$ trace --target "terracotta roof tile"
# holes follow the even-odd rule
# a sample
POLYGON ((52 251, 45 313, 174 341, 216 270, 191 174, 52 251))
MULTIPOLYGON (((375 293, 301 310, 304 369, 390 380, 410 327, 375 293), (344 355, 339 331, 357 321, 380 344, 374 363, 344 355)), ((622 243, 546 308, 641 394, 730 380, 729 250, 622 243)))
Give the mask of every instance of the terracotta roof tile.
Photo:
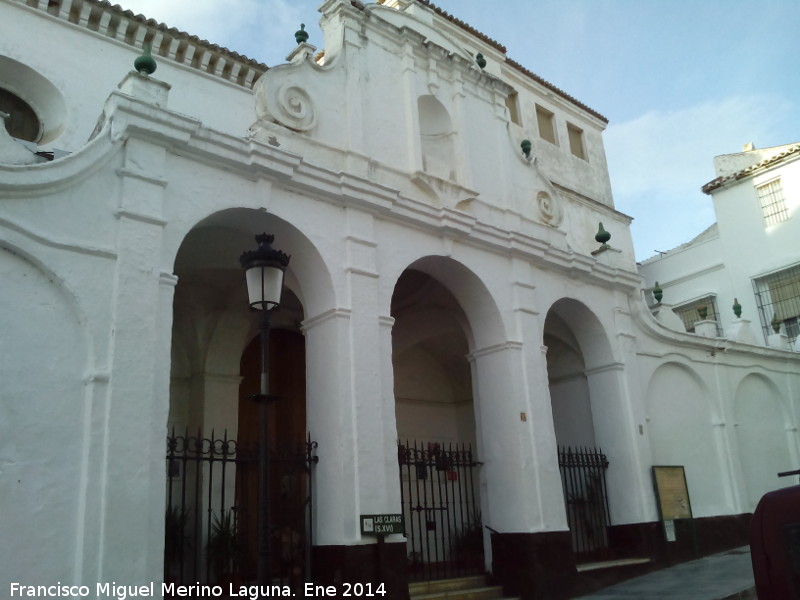
POLYGON ((572 96, 542 78, 526 68, 519 63, 509 58, 506 58, 506 63, 555 93, 572 103, 593 115, 605 123, 608 123, 608 119, 598 112, 592 109, 572 96))
POLYGON ((715 190, 723 186, 729 182, 745 178, 760 170, 767 168, 793 154, 800 153, 800 143, 791 146, 780 152, 755 164, 726 176, 720 176, 703 185, 701 189, 703 193, 710 194, 715 190))
MULTIPOLYGON (((608 123, 608 119, 598 112, 592 109, 578 100, 521 65, 521 64, 507 57, 505 63, 547 88, 571 103, 585 110, 605 123, 608 123)), ((429 0, 418 0, 416 1, 430 8, 436 13, 452 22, 472 35, 485 42, 505 55, 507 51, 506 47, 482 33, 438 7, 429 0)))
POLYGON ((428 0, 416 0, 420 3, 428 7, 441 16, 449 20, 474 36, 480 39, 501 52, 505 54, 506 52, 506 47, 475 29, 465 22, 444 11, 428 0))

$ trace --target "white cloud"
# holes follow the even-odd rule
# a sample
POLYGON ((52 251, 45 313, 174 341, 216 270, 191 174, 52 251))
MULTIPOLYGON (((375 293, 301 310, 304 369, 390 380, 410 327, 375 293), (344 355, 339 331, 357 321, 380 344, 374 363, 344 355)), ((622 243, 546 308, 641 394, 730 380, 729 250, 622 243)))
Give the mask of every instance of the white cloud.
POLYGON ((790 111, 791 104, 782 98, 763 95, 750 95, 723 99, 673 111, 651 111, 631 121, 609 126, 605 135, 605 143, 615 196, 632 200, 656 192, 684 195, 688 192, 699 194, 699 188, 714 177, 712 158, 717 155, 739 152, 745 143, 752 142, 759 148, 793 141, 776 137, 789 133, 777 131, 780 115, 790 111))
POLYGON ((122 7, 219 45, 271 65, 283 62, 284 57, 294 48, 294 33, 299 27, 301 22, 305 22, 308 28, 314 28, 319 18, 314 1, 269 0, 182 0, 122 0, 122 7))
POLYGON ((701 192, 701 186, 714 178, 713 159, 716 155, 740 152, 745 143, 753 142, 758 148, 794 142, 780 125, 794 109, 794 104, 781 97, 754 94, 727 98, 672 111, 650 111, 630 121, 609 126, 604 137, 616 208, 633 217, 632 233, 638 259, 646 258, 658 250, 670 249, 694 237, 715 221, 711 199, 701 192))

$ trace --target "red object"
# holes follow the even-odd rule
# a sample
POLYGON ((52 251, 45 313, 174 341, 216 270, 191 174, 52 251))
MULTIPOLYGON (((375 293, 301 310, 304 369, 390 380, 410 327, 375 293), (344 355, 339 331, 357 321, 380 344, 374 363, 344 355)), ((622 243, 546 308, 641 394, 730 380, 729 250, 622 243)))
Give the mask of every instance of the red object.
POLYGON ((447 474, 447 480, 450 481, 457 481, 458 479, 458 472, 456 471, 448 471, 447 474))
POLYGON ((796 600, 800 598, 800 485, 767 493, 761 499, 753 515, 750 532, 751 557, 757 593, 759 600, 796 600))

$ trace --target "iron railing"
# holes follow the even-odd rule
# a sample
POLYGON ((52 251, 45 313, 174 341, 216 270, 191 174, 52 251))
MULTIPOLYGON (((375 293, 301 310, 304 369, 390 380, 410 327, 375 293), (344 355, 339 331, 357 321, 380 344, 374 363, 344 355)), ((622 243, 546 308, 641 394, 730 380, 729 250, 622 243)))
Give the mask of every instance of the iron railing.
MULTIPOLYGON (((199 583, 251 582, 255 579, 257 543, 258 444, 240 444, 226 433, 217 438, 214 431, 206 438, 200 432, 191 437, 186 429, 181 436, 173 430, 167 441, 167 505, 165 521, 165 550, 164 559, 165 581, 181 585, 199 583)), ((295 585, 309 578, 312 523, 312 486, 311 467, 318 462, 317 445, 308 436, 305 442, 280 446, 270 449, 271 489, 271 527, 273 554, 272 579, 275 584, 295 585)))
POLYGON ((406 441, 398 444, 402 504, 406 530, 409 570, 412 579, 429 580, 484 572, 483 535, 477 490, 478 483, 476 469, 481 464, 474 458, 471 446, 467 444, 445 444, 433 442, 406 441))
POLYGON ((606 455, 598 448, 579 448, 563 447, 558 449, 558 456, 568 523, 572 536, 573 548, 577 561, 603 557, 609 547, 608 528, 610 523, 606 479, 606 471, 609 465, 606 455))

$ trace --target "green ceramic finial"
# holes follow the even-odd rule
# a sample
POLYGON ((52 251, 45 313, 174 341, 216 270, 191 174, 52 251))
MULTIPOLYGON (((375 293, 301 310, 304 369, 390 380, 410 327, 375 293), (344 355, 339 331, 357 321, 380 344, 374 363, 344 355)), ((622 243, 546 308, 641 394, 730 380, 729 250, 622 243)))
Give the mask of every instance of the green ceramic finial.
POLYGON ((304 43, 309 39, 309 34, 305 30, 305 24, 301 23, 300 30, 295 32, 295 39, 298 44, 304 43))
POLYGON ((701 320, 705 320, 707 319, 708 311, 708 307, 705 305, 701 305, 703 306, 698 307, 698 314, 701 320))
POLYGON ((775 334, 779 334, 780 333, 781 321, 778 317, 777 313, 774 313, 771 323, 772 328, 775 334))
POLYGON ((737 297, 736 299, 735 297, 733 306, 732 306, 734 314, 735 314, 736 318, 740 318, 741 316, 742 311, 742 307, 739 303, 737 297))
POLYGON ((652 291, 654 297, 656 301, 656 302, 660 303, 663 297, 663 291, 658 282, 659 281, 655 281, 655 286, 652 291))
POLYGON ((477 53, 475 57, 475 60, 477 64, 481 69, 485 68, 487 63, 484 57, 481 53, 477 53))
POLYGON ((602 222, 599 222, 599 230, 595 236, 595 240, 605 246, 610 239, 612 235, 604 229, 602 222))
POLYGON ((524 154, 526 158, 530 158, 531 155, 532 145, 531 141, 526 139, 522 141, 520 145, 523 153, 524 154))
POLYGON ((143 51, 142 55, 136 58, 134 62, 134 68, 137 72, 149 75, 156 71, 157 66, 156 62, 151 55, 151 44, 146 42, 143 46, 143 51))

